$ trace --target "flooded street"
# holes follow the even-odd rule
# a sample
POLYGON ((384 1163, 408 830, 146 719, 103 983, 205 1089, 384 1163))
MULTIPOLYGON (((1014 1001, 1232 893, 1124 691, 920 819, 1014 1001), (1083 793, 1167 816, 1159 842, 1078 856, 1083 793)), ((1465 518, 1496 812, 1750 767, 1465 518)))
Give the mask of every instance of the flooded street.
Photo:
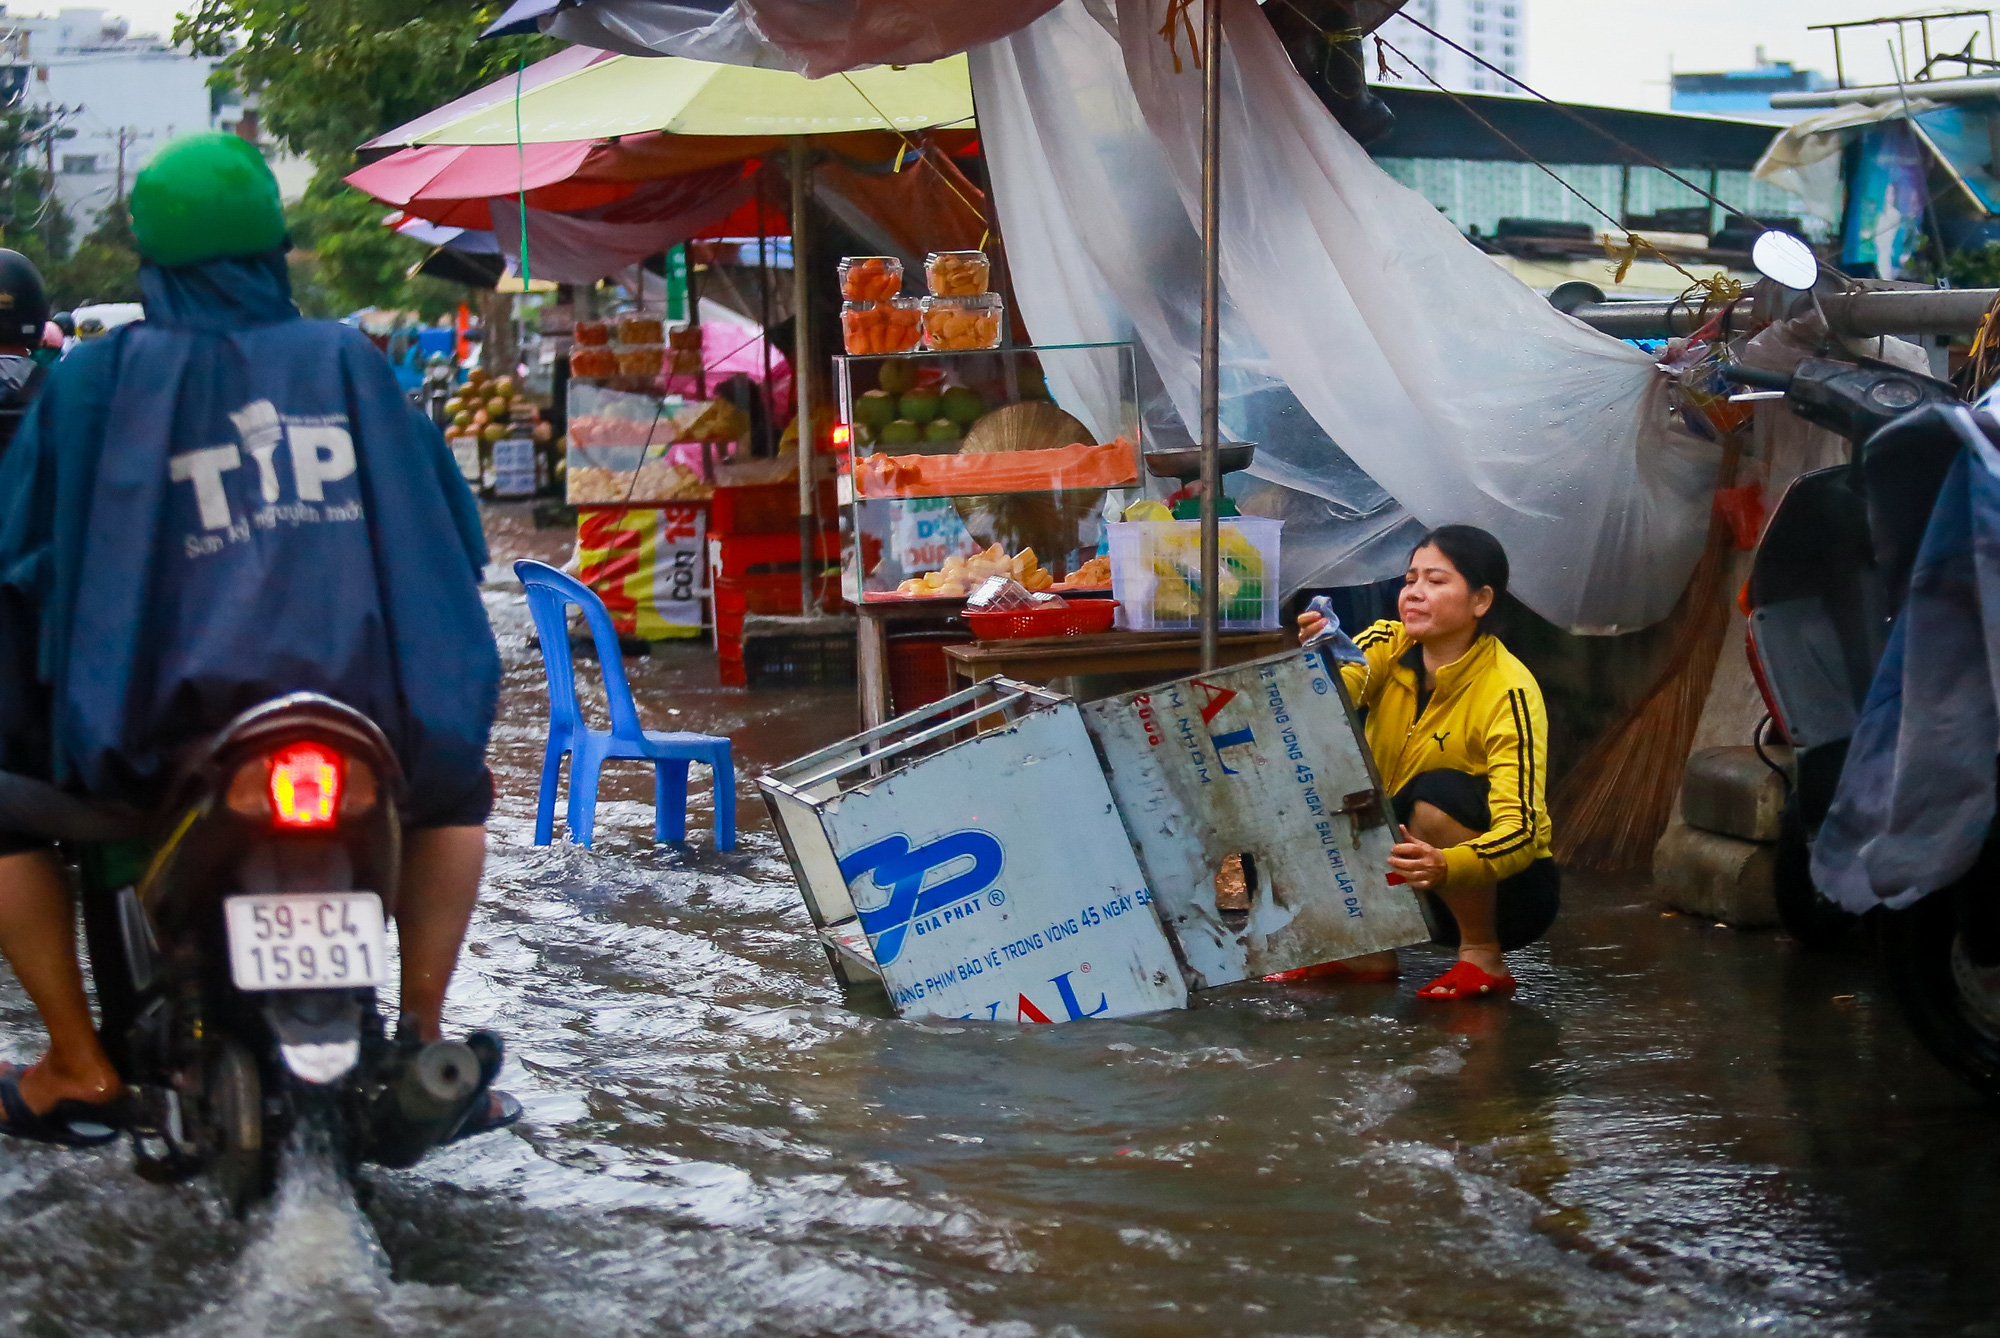
MULTIPOLYGON (((737 853, 712 851, 705 775, 691 804, 688 851, 653 846, 650 775, 635 764, 607 770, 596 851, 529 845, 546 709, 526 608, 509 578, 486 593, 509 671, 494 751, 500 791, 485 895, 446 1015, 451 1030, 491 1025, 508 1039, 506 1085, 528 1108, 523 1127, 434 1156, 414 1173, 372 1173, 358 1203, 309 1149, 294 1150, 276 1203, 235 1224, 198 1185, 165 1190, 137 1180, 125 1148, 81 1154, 9 1143, 0 1148, 0 1333, 27 1335, 898 1335, 1219 1335, 2000 1334, 2000 1118, 1916 1049, 1857 949, 1816 958, 1779 939, 1661 915, 1643 882, 1571 881, 1554 935, 1516 962, 1523 990, 1514 1004, 1427 1006, 1413 997, 1443 956, 1414 951, 1398 986, 1243 986, 1203 995, 1188 1012, 1064 1027, 914 1024, 843 1005, 750 781, 759 770, 852 731, 851 690, 749 693, 718 687, 706 646, 627 663, 645 723, 733 737, 745 825, 737 853)), ((566 537, 509 518, 495 526, 495 578, 523 554, 562 560, 566 537)), ((0 985, 0 1054, 23 1059, 41 1038, 10 975, 0 985)))

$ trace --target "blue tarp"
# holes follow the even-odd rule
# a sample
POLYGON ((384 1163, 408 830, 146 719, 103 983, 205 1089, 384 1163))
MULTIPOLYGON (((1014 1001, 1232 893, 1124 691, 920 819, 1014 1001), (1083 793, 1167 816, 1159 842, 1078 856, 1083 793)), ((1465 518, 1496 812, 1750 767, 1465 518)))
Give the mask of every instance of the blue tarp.
POLYGON ((1962 876, 1977 861, 1995 814, 1996 755, 2000 755, 2000 524, 2000 457, 1971 410, 1957 406, 1939 411, 1964 446, 1945 478, 1912 571, 1908 594, 1862 708, 1832 806, 1813 847, 1812 876, 1822 893, 1853 912, 1906 905, 1962 876))
POLYGON ((477 780, 497 702, 499 659, 477 586, 485 556, 476 507, 437 430, 406 403, 384 358, 360 331, 297 316, 281 252, 172 270, 142 269, 148 320, 79 346, 57 370, 0 466, 0 766, 131 802, 152 803, 178 749, 255 703, 292 690, 319 690, 368 714, 382 726, 404 762, 415 810, 456 800, 477 780))

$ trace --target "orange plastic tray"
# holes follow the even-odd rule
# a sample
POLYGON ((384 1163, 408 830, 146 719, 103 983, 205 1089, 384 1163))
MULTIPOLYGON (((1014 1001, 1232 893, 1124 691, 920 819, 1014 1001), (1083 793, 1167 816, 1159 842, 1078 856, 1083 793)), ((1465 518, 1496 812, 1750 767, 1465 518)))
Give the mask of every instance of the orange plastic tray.
POLYGON ((858 495, 871 498, 947 497, 979 494, 1097 489, 1130 485, 1138 480, 1137 452, 1131 443, 1121 439, 1105 445, 1076 445, 1031 451, 943 455, 869 455, 855 461, 853 475, 858 495))

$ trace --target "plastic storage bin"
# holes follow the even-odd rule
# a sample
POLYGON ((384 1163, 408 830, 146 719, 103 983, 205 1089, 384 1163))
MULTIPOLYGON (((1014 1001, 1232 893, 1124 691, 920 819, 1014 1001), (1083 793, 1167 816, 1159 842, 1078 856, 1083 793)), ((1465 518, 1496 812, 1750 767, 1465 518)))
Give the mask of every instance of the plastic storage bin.
POLYGON ((958 297, 983 295, 989 291, 990 261, 984 252, 976 250, 928 253, 925 265, 927 287, 931 296, 958 297))
MULTIPOLYGON (((1200 521, 1185 521, 1112 523, 1108 527, 1114 595, 1120 607, 1119 625, 1130 630, 1185 629, 1200 626, 1200 521)), ((1245 517, 1220 520, 1219 603, 1220 627, 1232 630, 1267 630, 1279 627, 1279 567, 1282 520, 1245 517)))
POLYGON ((855 256, 843 258, 838 264, 838 274, 843 298, 852 301, 881 301, 895 298, 902 290, 903 266, 899 258, 887 256, 855 256))
POLYGON ((920 298, 895 298, 876 302, 848 301, 842 304, 841 317, 845 351, 852 355, 876 355, 908 352, 916 348, 922 337, 922 315, 920 298))
POLYGON ((996 348, 1001 340, 1001 319, 1005 305, 998 294, 987 293, 975 296, 953 297, 930 297, 922 299, 922 314, 925 348, 934 351, 958 351, 996 348))

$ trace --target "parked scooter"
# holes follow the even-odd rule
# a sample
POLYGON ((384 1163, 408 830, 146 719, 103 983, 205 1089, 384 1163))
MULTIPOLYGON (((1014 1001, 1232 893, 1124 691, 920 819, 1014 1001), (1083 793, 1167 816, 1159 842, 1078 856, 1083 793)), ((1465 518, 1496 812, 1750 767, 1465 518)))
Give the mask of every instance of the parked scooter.
MULTIPOLYGON (((1810 847, 1833 801, 1855 725, 1908 587, 1915 558, 1947 473, 1963 443, 1948 415, 1966 415, 1954 386, 1880 361, 1808 359, 1789 375, 1736 366, 1725 373, 1740 384, 1782 391, 1793 412, 1856 443, 1851 461, 1802 475, 1786 490, 1764 533, 1748 581, 1749 651, 1754 675, 1772 718, 1793 747, 1794 765, 1777 854, 1774 887, 1780 921, 1791 936, 1809 947, 1826 946, 1848 933, 1861 919, 1820 895, 1810 875, 1810 847)), ((1879 910, 1867 916, 1885 972, 1913 1030, 1945 1064, 1982 1090, 2000 1097, 2000 1002, 1991 986, 2000 973, 2000 902, 1994 883, 2000 864, 1993 844, 1967 876, 1902 910, 1879 910)), ((2000 422, 1980 413, 1971 418, 1989 438, 2000 442, 2000 422)))
POLYGON ((388 978, 386 923, 396 907, 401 838, 396 802, 402 775, 381 729, 364 715, 328 697, 302 693, 272 700, 238 717, 185 764, 158 815, 142 816, 95 807, 32 781, 7 777, 0 798, 10 820, 66 842, 80 871, 87 950, 99 1004, 101 1041, 121 1076, 139 1095, 132 1135, 139 1175, 166 1183, 209 1173, 239 1214, 274 1189, 278 1153, 296 1126, 314 1125, 347 1173, 364 1161, 403 1168, 454 1135, 500 1071, 501 1045, 491 1033, 421 1045, 407 1023, 389 1036, 375 993, 388 978))

